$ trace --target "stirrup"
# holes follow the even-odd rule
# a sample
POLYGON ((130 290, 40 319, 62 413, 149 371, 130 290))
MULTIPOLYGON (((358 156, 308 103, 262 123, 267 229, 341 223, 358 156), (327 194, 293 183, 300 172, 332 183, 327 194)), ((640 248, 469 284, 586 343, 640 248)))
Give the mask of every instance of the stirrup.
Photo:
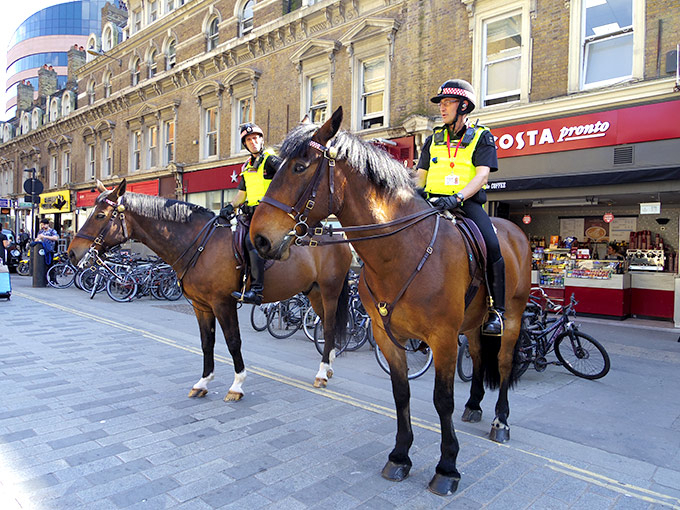
POLYGON ((487 318, 484 323, 482 327, 482 334, 489 336, 502 336, 504 332, 504 319, 502 313, 496 309, 491 307, 488 310, 487 318), (496 333, 491 333, 484 331, 492 322, 492 313, 496 316, 500 325, 500 332, 496 333))

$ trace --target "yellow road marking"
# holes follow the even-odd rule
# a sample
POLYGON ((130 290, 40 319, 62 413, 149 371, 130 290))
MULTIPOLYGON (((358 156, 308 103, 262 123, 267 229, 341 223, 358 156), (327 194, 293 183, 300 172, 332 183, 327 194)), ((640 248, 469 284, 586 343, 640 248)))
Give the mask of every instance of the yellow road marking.
MULTIPOLYGON (((511 445, 498 443, 471 433, 457 430, 457 434, 472 437, 543 460, 550 469, 583 481, 644 501, 680 510, 680 498, 675 497, 615 480, 606 476, 587 470, 511 445)), ((308 383, 267 369, 248 365, 247 370, 257 375, 333 400, 366 410, 373 413, 396 419, 396 414, 393 409, 331 390, 315 388, 308 383)), ((163 344, 202 356, 202 352, 199 348, 187 347, 174 340, 134 327, 72 308, 50 302, 19 292, 13 292, 16 295, 59 310, 142 336, 163 344)), ((440 425, 412 416, 412 426, 440 433, 440 425)), ((233 362, 229 358, 214 354, 215 360, 233 366, 233 362)))

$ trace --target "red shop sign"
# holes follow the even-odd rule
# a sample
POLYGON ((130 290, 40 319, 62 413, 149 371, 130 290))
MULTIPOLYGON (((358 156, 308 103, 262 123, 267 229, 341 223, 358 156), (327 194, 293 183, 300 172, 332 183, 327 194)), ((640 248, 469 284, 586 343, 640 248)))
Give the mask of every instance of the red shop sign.
POLYGON ((522 220, 524 224, 530 224, 532 219, 531 220, 531 216, 529 214, 525 214, 522 220))
POLYGON ((603 219, 606 223, 610 223, 613 221, 614 217, 615 216, 611 213, 606 213, 603 215, 603 219))

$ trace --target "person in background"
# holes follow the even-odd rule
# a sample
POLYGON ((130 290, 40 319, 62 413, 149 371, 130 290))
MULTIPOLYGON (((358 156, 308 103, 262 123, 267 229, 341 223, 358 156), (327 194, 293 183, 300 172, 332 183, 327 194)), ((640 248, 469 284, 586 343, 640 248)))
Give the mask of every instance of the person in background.
POLYGON ((57 233, 50 225, 50 220, 46 218, 42 218, 40 221, 40 229, 34 241, 30 246, 34 246, 41 243, 45 251, 45 261, 46 269, 48 269, 52 264, 54 253, 54 249, 59 237, 57 233))
POLYGON ((0 258, 3 265, 6 265, 6 251, 9 247, 10 246, 10 242, 6 235, 0 230, 0 258))
POLYGON ((21 228, 20 231, 18 239, 19 243, 18 243, 22 253, 26 251, 30 237, 28 233, 26 232, 24 228, 21 228))
POLYGON ((604 259, 607 260, 616 260, 620 261, 624 260, 624 256, 620 254, 617 247, 615 243, 609 243, 607 247, 607 254, 604 259))

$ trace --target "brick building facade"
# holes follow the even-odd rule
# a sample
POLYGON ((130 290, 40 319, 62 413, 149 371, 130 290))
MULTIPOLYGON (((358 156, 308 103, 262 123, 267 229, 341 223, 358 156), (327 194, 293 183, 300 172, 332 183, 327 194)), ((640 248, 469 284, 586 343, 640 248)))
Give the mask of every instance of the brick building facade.
MULTIPOLYGON (((45 102, 25 109, 0 128, 0 196, 22 200, 25 169, 35 168, 48 193, 69 192, 73 211, 91 206, 94 178, 110 186, 124 177, 140 191, 193 201, 217 210, 228 199, 241 163, 247 158, 238 138, 238 125, 251 120, 263 127, 267 144, 277 144, 306 113, 320 121, 341 104, 345 112, 343 127, 370 139, 397 140, 385 147, 410 166, 439 114, 429 100, 443 81, 464 76, 478 90, 478 107, 472 116, 495 128, 668 101, 677 104, 674 77, 665 67, 676 45, 680 13, 673 0, 621 0, 621 11, 600 12, 586 0, 223 0, 127 0, 127 9, 104 8, 101 33, 91 35, 85 52, 72 48, 69 70, 78 76, 64 90, 41 95, 45 102), (23 118, 42 120, 22 130, 23 118), (604 65, 616 57, 617 65, 604 65)), ((550 172, 535 165, 524 165, 521 155, 503 161, 508 181, 550 172)), ((510 190, 501 194, 490 193, 491 200, 522 201, 533 194, 510 190)), ((604 164, 601 168, 572 168, 572 173, 612 170, 604 164)), ((678 138, 666 142, 663 153, 678 147, 678 138)), ((678 179, 665 183, 675 189, 678 179)))

